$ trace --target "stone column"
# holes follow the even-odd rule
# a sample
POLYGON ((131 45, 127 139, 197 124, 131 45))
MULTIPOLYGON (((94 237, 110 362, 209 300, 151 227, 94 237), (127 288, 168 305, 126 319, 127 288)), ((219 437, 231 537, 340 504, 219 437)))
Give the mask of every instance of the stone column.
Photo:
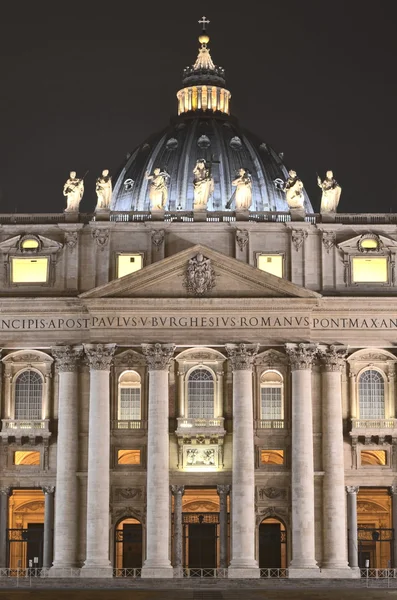
POLYGON ((225 344, 233 370, 233 455, 231 504, 232 518, 232 553, 228 574, 229 578, 255 578, 260 576, 258 564, 255 558, 255 472, 254 449, 253 420, 253 387, 252 366, 259 345, 235 344, 225 344))
POLYGON ((55 486, 47 486, 42 488, 45 496, 44 519, 44 532, 43 555, 43 568, 50 568, 53 560, 53 540, 54 518, 54 496, 55 486))
POLYGON ((292 559, 289 569, 289 577, 314 577, 319 576, 319 570, 315 558, 315 533, 314 490, 313 439, 312 404, 312 362, 317 349, 314 345, 306 344, 286 344, 286 350, 289 356, 292 374, 292 434, 291 457, 292 517, 292 559))
POLYGON ((231 485, 217 485, 217 492, 219 496, 220 504, 220 568, 227 568, 228 548, 228 520, 227 501, 227 497, 230 491, 231 485))
POLYGON ((357 494, 359 490, 359 486, 346 486, 347 496, 347 510, 348 536, 348 556, 349 566, 353 569, 358 569, 358 542, 357 519, 357 494))
POLYGON ((180 485, 171 485, 171 490, 174 497, 174 572, 174 576, 179 577, 183 577, 183 534, 182 511, 182 497, 184 493, 184 486, 180 485))
POLYGON ((344 367, 346 352, 334 346, 329 348, 321 347, 320 352, 322 363, 322 415, 323 469, 324 473, 323 484, 323 518, 324 552, 322 569, 328 570, 328 576, 345 578, 351 575, 347 562, 346 525, 346 502, 345 493, 342 402, 342 390, 341 373, 344 367))
POLYGON ((0 489, 0 568, 7 568, 7 545, 8 523, 8 499, 12 488, 6 487, 0 489))
POLYGON ((170 510, 169 473, 169 367, 175 348, 174 344, 160 344, 142 344, 142 349, 147 361, 149 372, 148 440, 147 453, 147 557, 142 570, 142 578, 173 578, 173 573, 169 556, 170 510))
MULTIPOLYGON (((79 447, 78 428, 78 371, 79 361, 83 353, 82 347, 60 346, 52 348, 52 353, 59 376, 59 391, 56 487, 57 491, 55 499, 54 550, 54 560, 50 575, 55 577, 59 575, 56 568, 69 569, 77 566, 78 524, 77 514, 79 509, 77 479, 79 447)), ((67 571, 63 571, 63 575, 67 575, 67 571)))
POLYGON ((116 344, 85 344, 84 349, 90 365, 90 394, 89 417, 88 456, 87 507, 86 544, 86 559, 80 576, 89 577, 112 577, 112 569, 109 559, 109 506, 110 478, 109 472, 110 466, 110 409, 109 376, 110 368, 116 344))

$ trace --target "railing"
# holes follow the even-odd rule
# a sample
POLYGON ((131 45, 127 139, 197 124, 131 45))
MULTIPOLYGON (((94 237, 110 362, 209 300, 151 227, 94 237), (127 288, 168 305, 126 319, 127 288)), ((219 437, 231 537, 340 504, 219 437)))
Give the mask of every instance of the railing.
POLYGON ((360 568, 360 574, 361 578, 382 579, 397 579, 397 569, 393 568, 378 569, 374 568, 360 568))
POLYGON ((397 419, 390 418, 392 419, 352 419, 352 429, 393 429, 397 428, 397 419))
POLYGON ((260 577, 263 578, 274 578, 278 579, 283 578, 287 578, 288 576, 288 568, 261 568, 260 571, 260 577))
POLYGON ((224 568, 183 568, 183 577, 188 578, 221 578, 223 579, 228 577, 228 570, 224 568))
POLYGON ((19 429, 28 430, 40 430, 49 431, 49 419, 39 420, 32 420, 24 419, 20 420, 8 419, 2 419, 2 430, 15 430, 19 429))
POLYGON ((256 420, 255 423, 255 428, 258 429, 284 429, 286 428, 286 424, 284 420, 280 419, 275 419, 271 420, 256 420))
MULTIPOLYGON (((8 568, 0 568, 0 578, 9 577, 21 578, 40 577, 48 577, 48 573, 49 569, 44 567, 40 568, 14 568, 16 569, 8 568)), ((76 570, 80 571, 79 569, 76 570)))
POLYGON ((147 420, 112 420, 112 430, 147 430, 147 420))
POLYGON ((224 419, 223 417, 207 419, 201 418, 187 418, 183 417, 177 419, 178 429, 207 428, 223 428, 224 424, 224 419))
POLYGON ((124 577, 133 578, 140 578, 141 576, 141 568, 114 568, 113 571, 113 576, 115 577, 119 577, 126 578, 124 577))

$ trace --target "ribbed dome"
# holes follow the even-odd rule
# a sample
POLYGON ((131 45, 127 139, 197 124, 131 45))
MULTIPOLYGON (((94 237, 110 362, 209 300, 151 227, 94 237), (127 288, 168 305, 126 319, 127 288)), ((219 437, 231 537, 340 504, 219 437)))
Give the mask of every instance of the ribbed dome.
MULTIPOLYGON (((271 147, 257 139, 254 135, 241 130, 236 120, 223 114, 217 115, 213 113, 207 115, 195 113, 194 115, 182 115, 174 119, 166 129, 150 138, 133 152, 121 169, 115 181, 111 209, 115 211, 150 210, 148 181, 145 176, 148 170, 151 174, 156 167, 168 172, 170 176, 169 182, 167 210, 190 210, 193 206, 193 172, 197 159, 203 158, 208 162, 212 162, 212 174, 215 184, 213 195, 208 204, 208 210, 224 210, 235 189, 231 184, 240 168, 248 169, 252 177, 252 191, 253 199, 251 210, 262 211, 289 211, 284 192, 279 189, 276 180, 287 181, 288 172, 280 157, 271 147)), ((309 198, 304 191, 306 212, 313 212, 309 198)))

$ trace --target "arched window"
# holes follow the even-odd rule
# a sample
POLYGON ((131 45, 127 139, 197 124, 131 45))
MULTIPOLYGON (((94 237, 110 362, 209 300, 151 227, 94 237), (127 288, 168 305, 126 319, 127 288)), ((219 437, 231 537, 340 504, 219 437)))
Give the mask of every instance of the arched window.
POLYGON ((266 371, 261 375, 260 382, 261 404, 261 420, 280 420, 284 418, 283 401, 283 380, 281 374, 275 371, 266 371))
POLYGON ((15 419, 18 420, 26 419, 33 420, 42 420, 42 407, 43 381, 41 376, 36 372, 32 370, 25 370, 17 378, 15 384, 15 419))
POLYGON ((141 379, 138 373, 134 371, 124 371, 119 378, 119 393, 118 420, 141 420, 141 379))
POLYGON ((360 419, 383 419, 385 416, 385 398, 384 379, 379 371, 372 369, 368 369, 361 374, 359 378, 358 393, 359 391, 359 403, 360 419))
POLYGON ((192 371, 189 376, 188 381, 188 418, 197 418, 210 419, 214 417, 214 380, 210 371, 206 369, 200 368, 192 371))

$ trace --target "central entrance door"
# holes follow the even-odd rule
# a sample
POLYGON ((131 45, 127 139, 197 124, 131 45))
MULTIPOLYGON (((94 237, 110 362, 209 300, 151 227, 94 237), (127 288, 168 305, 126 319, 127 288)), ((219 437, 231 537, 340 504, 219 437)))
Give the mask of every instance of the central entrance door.
POLYGON ((259 525, 259 567, 263 569, 282 569, 286 568, 287 557, 286 548, 286 533, 284 524, 277 519, 270 518, 272 519, 266 519, 259 525))
POLYGON ((219 520, 219 513, 205 513, 201 514, 193 513, 183 513, 184 539, 184 563, 185 567, 203 569, 213 569, 217 567, 217 553, 219 520))

